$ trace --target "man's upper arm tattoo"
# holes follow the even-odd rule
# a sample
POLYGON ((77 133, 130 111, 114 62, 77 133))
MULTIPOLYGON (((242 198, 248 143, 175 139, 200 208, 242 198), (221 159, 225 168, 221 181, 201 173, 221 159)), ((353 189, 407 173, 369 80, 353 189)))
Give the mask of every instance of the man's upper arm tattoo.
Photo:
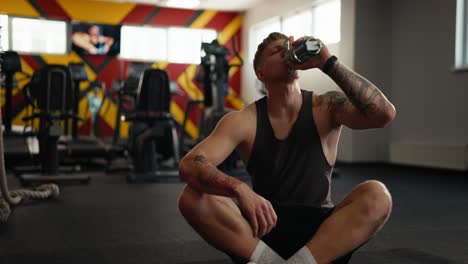
POLYGON ((330 76, 341 88, 355 107, 362 113, 367 116, 374 114, 378 111, 385 110, 391 107, 390 103, 386 99, 381 91, 374 85, 363 77, 349 69, 343 64, 337 62, 332 68, 330 72, 330 76))
POLYGON ((326 93, 317 97, 317 105, 321 106, 324 105, 330 113, 342 113, 347 111, 348 104, 350 103, 346 95, 341 92, 335 91, 330 91, 326 93))

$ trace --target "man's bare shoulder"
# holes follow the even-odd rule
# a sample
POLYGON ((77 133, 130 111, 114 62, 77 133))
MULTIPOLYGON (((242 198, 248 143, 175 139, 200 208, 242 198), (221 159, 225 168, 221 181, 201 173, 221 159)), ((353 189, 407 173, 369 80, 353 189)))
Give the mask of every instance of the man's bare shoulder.
POLYGON ((244 126, 249 124, 249 123, 253 121, 255 122, 256 114, 256 108, 255 103, 252 103, 239 110, 233 111, 230 112, 223 117, 223 120, 231 125, 237 126, 240 125, 244 126))
POLYGON ((240 142, 250 137, 251 132, 255 131, 256 125, 256 109, 254 103, 246 106, 240 110, 230 112, 225 115, 218 124, 217 129, 217 133, 221 133, 225 135, 230 135, 236 137, 240 142))

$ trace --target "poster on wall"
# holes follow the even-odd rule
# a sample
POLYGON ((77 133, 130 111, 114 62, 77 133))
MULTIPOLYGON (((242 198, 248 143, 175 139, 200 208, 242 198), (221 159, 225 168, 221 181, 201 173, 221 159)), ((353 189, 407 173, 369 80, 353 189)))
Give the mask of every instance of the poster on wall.
POLYGON ((72 34, 71 36, 72 50, 80 54, 87 54, 106 55, 113 56, 119 54, 120 50, 120 26, 89 23, 72 22, 72 34))

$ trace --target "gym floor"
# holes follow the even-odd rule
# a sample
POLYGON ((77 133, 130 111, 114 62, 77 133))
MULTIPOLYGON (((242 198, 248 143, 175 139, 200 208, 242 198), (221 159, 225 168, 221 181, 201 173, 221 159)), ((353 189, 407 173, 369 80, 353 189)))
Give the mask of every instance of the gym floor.
MULTIPOLYGON (((192 230, 179 213, 177 207, 178 194, 183 187, 182 183, 127 184, 124 174, 106 174, 93 172, 90 185, 71 185, 61 186, 61 196, 56 200, 29 203, 16 208, 7 223, 0 225, 0 263, 11 264, 35 263, 98 264, 111 263, 115 264, 198 263, 214 264, 231 263, 227 257, 207 244, 192 230)), ((378 179, 385 183, 393 195, 394 205, 392 216, 382 231, 356 253, 350 263, 376 264, 437 263, 468 263, 468 179, 466 172, 459 172, 385 165, 341 165, 339 177, 334 178, 333 191, 334 202, 338 201, 357 184, 367 179, 378 179)), ((17 182, 10 176, 10 186, 14 188, 17 182)))

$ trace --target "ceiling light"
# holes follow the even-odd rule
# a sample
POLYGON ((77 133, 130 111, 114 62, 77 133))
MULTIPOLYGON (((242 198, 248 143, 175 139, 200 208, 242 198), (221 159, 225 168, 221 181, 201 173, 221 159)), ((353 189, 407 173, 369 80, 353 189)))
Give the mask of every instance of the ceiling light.
POLYGON ((194 8, 199 6, 200 5, 200 1, 198 0, 168 0, 166 3, 166 5, 170 7, 183 8, 194 8))

